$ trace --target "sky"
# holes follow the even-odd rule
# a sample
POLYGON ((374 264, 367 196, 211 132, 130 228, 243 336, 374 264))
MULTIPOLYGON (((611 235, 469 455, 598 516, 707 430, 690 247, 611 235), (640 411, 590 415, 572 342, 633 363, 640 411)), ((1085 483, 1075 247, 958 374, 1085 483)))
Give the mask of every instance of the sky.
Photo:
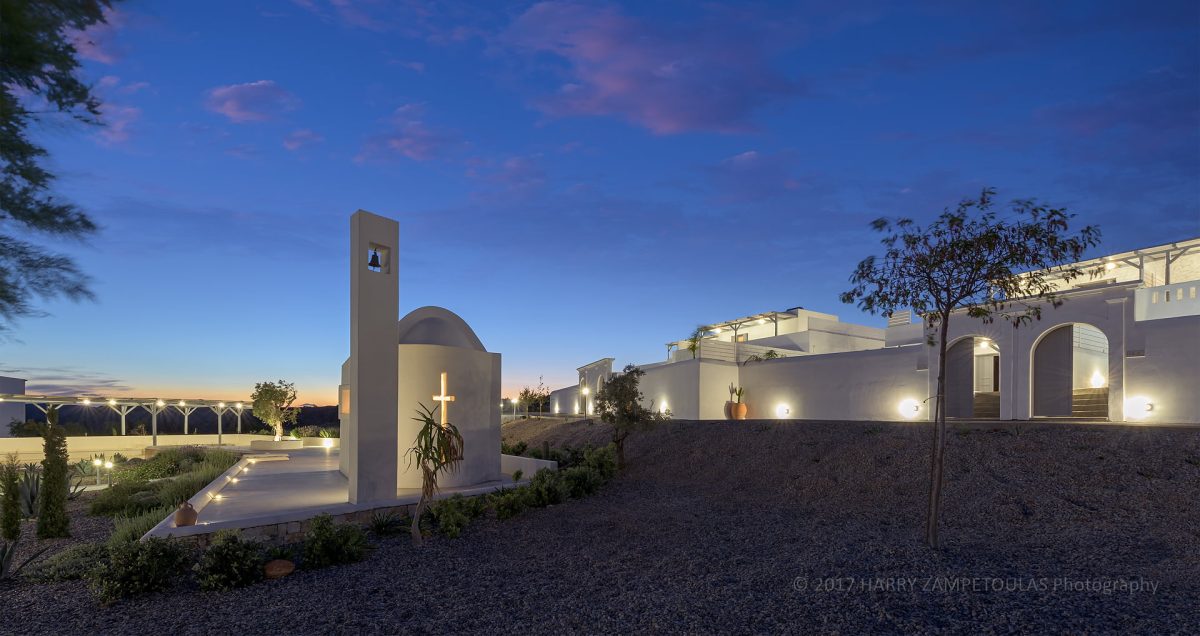
POLYGON ((23 319, 0 345, 0 373, 29 378, 29 392, 241 399, 260 381, 281 378, 296 382, 301 402, 332 404, 349 343, 348 218, 358 208, 399 219, 400 314, 425 305, 442 305, 466 319, 489 350, 502 353, 504 396, 540 380, 553 389, 576 382, 576 367, 607 356, 622 364, 663 360, 666 346, 699 325, 797 305, 879 327, 886 321, 837 301, 856 262, 879 249, 869 221, 882 216, 926 219, 991 185, 1003 201, 1026 197, 1068 208, 1104 232, 1098 255, 1200 236, 1200 6, 1193 2, 734 2, 406 2, 321 0, 167 3, 135 0, 118 4, 106 24, 76 36, 85 76, 103 102, 103 129, 50 118, 34 132, 59 178, 55 191, 85 209, 102 228, 85 241, 47 245, 74 258, 91 277, 95 302, 43 302, 47 316, 23 319))

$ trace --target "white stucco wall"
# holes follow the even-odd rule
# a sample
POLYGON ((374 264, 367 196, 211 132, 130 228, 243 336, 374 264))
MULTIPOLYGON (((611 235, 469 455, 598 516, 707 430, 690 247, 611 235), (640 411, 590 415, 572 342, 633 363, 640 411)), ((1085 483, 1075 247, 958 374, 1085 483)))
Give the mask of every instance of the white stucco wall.
POLYGON ((551 392, 549 401, 550 403, 550 410, 552 414, 571 414, 578 413, 580 408, 578 403, 579 391, 579 386, 571 386, 558 389, 551 392))
POLYGON ((1145 398, 1153 404, 1153 410, 1148 413, 1131 415, 1144 415, 1143 419, 1129 419, 1135 421, 1174 423, 1200 423, 1200 317, 1193 316, 1144 322, 1139 324, 1144 336, 1145 356, 1126 358, 1126 397, 1131 398, 1145 398))
POLYGON ((448 373, 448 392, 456 398, 449 406, 449 421, 455 425, 464 438, 464 457, 457 470, 439 479, 439 487, 454 487, 471 485, 500 478, 500 386, 501 360, 499 354, 467 348, 425 344, 403 344, 398 346, 398 463, 397 488, 421 488, 421 472, 408 461, 407 452, 412 446, 421 424, 413 420, 419 403, 432 408, 437 404, 432 398, 440 393, 440 373, 448 373))
MULTIPOLYGON (((898 408, 901 400, 914 399, 920 402, 928 397, 926 371, 919 368, 923 353, 920 345, 905 347, 789 358, 753 363, 741 367, 740 374, 741 385, 746 391, 743 401, 748 404, 748 417, 755 419, 776 419, 779 405, 786 405, 790 412, 785 419, 880 420, 902 420, 898 408)), ((918 419, 926 419, 928 410, 923 407, 918 419)))

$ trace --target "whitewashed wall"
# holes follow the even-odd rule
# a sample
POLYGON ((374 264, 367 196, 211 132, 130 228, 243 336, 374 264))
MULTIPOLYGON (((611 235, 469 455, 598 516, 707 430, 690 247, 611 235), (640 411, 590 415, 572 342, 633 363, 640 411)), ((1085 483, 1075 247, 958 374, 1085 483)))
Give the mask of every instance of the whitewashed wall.
POLYGON ((1200 423, 1200 318, 1189 317, 1158 320, 1139 323, 1142 330, 1145 356, 1126 358, 1126 395, 1130 398, 1146 397, 1153 405, 1153 409, 1141 420, 1136 421, 1174 423, 1200 423))

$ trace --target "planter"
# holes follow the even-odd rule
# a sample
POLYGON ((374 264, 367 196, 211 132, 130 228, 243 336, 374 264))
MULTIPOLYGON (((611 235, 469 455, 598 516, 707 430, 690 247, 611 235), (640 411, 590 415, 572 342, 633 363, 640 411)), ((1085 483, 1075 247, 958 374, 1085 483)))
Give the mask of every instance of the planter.
POLYGON ((730 420, 735 419, 734 414, 734 410, 733 408, 735 404, 733 401, 727 401, 724 406, 724 413, 725 419, 730 420))
POLYGON ((175 527, 183 527, 195 525, 198 517, 198 513, 190 503, 186 501, 179 506, 174 515, 175 527))
POLYGON ((289 439, 278 441, 271 440, 254 440, 249 443, 252 450, 266 451, 275 450, 298 450, 303 448, 304 444, 303 440, 289 439))
POLYGON ((735 403, 729 406, 735 420, 745 420, 748 412, 748 405, 744 403, 735 403))

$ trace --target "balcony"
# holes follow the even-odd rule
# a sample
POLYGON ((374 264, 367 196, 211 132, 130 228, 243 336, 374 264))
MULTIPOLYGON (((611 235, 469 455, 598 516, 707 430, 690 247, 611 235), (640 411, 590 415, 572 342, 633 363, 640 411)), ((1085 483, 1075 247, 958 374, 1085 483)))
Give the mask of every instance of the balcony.
POLYGON ((1192 280, 1186 282, 1136 289, 1135 294, 1135 321, 1153 320, 1189 316, 1200 316, 1200 281, 1192 280))

